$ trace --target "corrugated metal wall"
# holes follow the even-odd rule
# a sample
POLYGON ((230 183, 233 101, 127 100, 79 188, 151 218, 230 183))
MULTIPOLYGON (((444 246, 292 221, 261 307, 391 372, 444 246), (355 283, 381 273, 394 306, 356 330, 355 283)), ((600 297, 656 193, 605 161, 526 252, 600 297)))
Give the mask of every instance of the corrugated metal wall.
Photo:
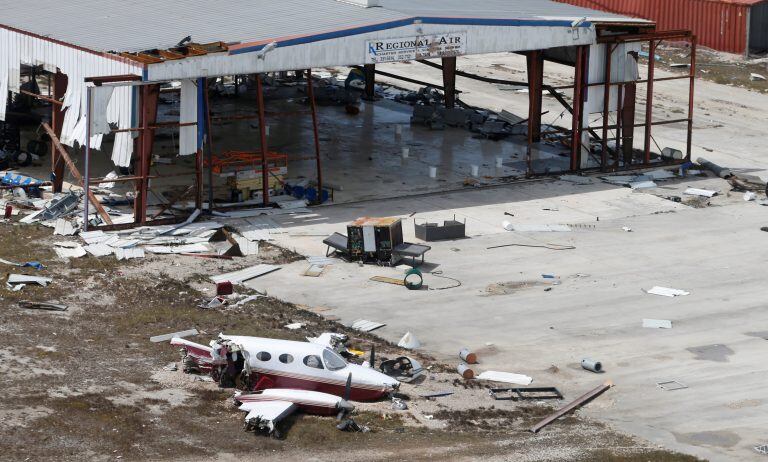
POLYGON ((652 20, 657 23, 657 30, 692 30, 697 37, 699 44, 722 51, 742 54, 746 52, 747 19, 750 6, 746 4, 730 3, 706 0, 557 0, 559 2, 652 20))
POLYGON ((768 50, 768 2, 764 2, 751 7, 750 16, 750 30, 749 45, 751 50, 758 52, 763 52, 768 50))

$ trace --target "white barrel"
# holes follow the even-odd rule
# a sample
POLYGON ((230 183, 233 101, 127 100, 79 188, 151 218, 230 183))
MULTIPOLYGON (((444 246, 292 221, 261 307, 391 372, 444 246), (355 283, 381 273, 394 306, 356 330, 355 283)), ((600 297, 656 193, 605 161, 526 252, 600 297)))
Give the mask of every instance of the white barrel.
POLYGON ((403 158, 408 158, 409 156, 409 147, 402 147, 401 151, 402 157, 403 158))
POLYGON ((437 174, 437 167, 435 166, 429 166, 429 174, 430 178, 436 178, 437 174))
POLYGON ((477 165, 471 165, 471 176, 476 177, 480 176, 479 175, 479 166, 477 165))
POLYGON ((458 373, 465 379, 470 379, 474 378, 474 371, 465 364, 460 364, 457 368, 458 373))
POLYGON ((503 167, 503 157, 499 156, 497 156, 496 159, 496 167, 499 168, 503 167))
POLYGON ((463 360, 469 364, 476 364, 477 362, 477 358, 476 354, 472 352, 467 348, 463 348, 459 353, 459 357, 463 360))

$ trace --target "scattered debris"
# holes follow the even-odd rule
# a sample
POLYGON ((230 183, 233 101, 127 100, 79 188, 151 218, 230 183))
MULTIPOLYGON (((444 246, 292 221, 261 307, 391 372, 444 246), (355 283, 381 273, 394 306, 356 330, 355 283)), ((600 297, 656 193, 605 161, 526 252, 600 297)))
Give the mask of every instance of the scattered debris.
POLYGON ((166 371, 177 371, 178 369, 178 367, 176 363, 174 362, 172 362, 163 367, 163 370, 166 371))
POLYGON ((756 193, 752 191, 748 191, 746 192, 745 192, 743 197, 744 201, 748 201, 747 202, 756 200, 756 193))
POLYGON ((48 284, 52 282, 52 278, 32 276, 20 274, 9 274, 8 277, 7 282, 9 285, 26 284, 37 284, 44 287, 48 284))
POLYGON ((755 445, 754 450, 761 454, 768 455, 768 444, 763 444, 765 445, 756 446, 755 445))
POLYGON ((155 343, 169 341, 173 338, 182 338, 192 336, 199 334, 199 331, 194 328, 188 330, 158 335, 150 337, 150 342, 155 343))
POLYGON ((678 289, 656 286, 655 286, 650 289, 646 291, 646 293, 656 295, 662 296, 669 297, 683 296, 690 295, 690 292, 678 289))
POLYGON ((226 299, 220 296, 217 296, 212 298, 209 302, 206 303, 204 302, 197 306, 204 309, 208 309, 217 308, 225 305, 229 302, 226 299))
POLYGON ((582 368, 596 373, 602 373, 603 371, 601 362, 593 360, 588 358, 584 358, 581 362, 582 368))
POLYGON ((631 232, 633 231, 632 228, 625 226, 621 228, 623 231, 627 232, 631 232))
POLYGON ((0 258, 0 263, 18 267, 30 267, 39 270, 44 268, 44 267, 41 263, 34 261, 27 262, 23 263, 18 263, 7 260, 0 258))
POLYGON ((63 236, 73 235, 76 233, 77 229, 70 221, 62 218, 56 219, 54 230, 54 235, 65 235, 63 236))
POLYGON ((382 361, 379 367, 379 370, 386 375, 396 378, 398 381, 407 383, 412 382, 423 374, 424 370, 421 364, 415 359, 405 356, 401 356, 394 359, 382 361))
POLYGON ((674 381, 665 381, 656 383, 657 387, 665 391, 672 391, 686 389, 689 387, 680 382, 672 380, 674 381))
POLYGON ((145 257, 144 248, 132 247, 125 248, 121 247, 115 247, 114 250, 117 260, 144 258, 145 257))
POLYGON ((489 390, 489 393, 492 398, 496 400, 510 400, 514 401, 525 400, 563 399, 564 398, 561 392, 556 387, 528 387, 526 388, 493 388, 489 390), (504 394, 509 393, 509 395, 504 394))
POLYGON ((232 282, 228 281, 223 281, 216 283, 216 295, 219 296, 229 295, 233 294, 234 290, 232 282))
POLYGON ((695 188, 688 188, 682 193, 686 195, 691 195, 710 198, 718 194, 718 191, 710 190, 695 188))
POLYGON ((583 406, 599 396, 612 387, 614 385, 609 381, 601 385, 586 393, 536 424, 530 429, 531 432, 538 433, 543 428, 565 415, 583 406))
POLYGON ((554 224, 513 224, 505 220, 502 224, 503 228, 508 231, 527 232, 570 232, 572 228, 568 225, 554 224))
POLYGON ((408 408, 407 404, 402 399, 398 398, 393 398, 391 407, 393 410, 397 410, 401 411, 409 409, 408 408))
POLYGON ((437 392, 425 394, 421 395, 421 397, 427 399, 431 399, 453 395, 455 393, 452 391, 440 391, 442 392, 437 392))
POLYGON ((498 382, 511 383, 523 385, 528 385, 534 380, 530 377, 525 375, 495 371, 485 371, 478 375, 476 379, 493 381, 498 382))
POLYGON ((20 307, 30 309, 35 309, 55 311, 66 311, 68 308, 68 306, 63 304, 48 302, 19 301, 18 304, 20 307))
POLYGON ((326 267, 325 265, 311 264, 302 272, 302 276, 315 277, 319 277, 324 271, 326 267))
POLYGON ((641 181, 633 182, 629 183, 629 187, 634 190, 635 189, 646 189, 655 188, 659 186, 653 181, 648 180, 650 181, 641 181))
POLYGON ((750 80, 753 81, 766 81, 766 77, 760 74, 754 73, 750 73, 750 80))
POLYGON ((86 255, 87 253, 84 247, 78 244, 70 245, 74 243, 55 243, 54 246, 54 250, 60 258, 78 258, 86 255))
POLYGON ((370 332, 386 325, 387 324, 361 319, 353 321, 350 327, 353 329, 365 332, 370 332))
POLYGON ((234 284, 239 284, 245 281, 279 270, 279 266, 264 264, 260 264, 240 270, 211 277, 209 278, 215 283, 226 281, 228 281, 234 284))
POLYGON ((305 323, 299 322, 295 322, 297 323, 293 323, 285 325, 284 327, 290 330, 296 330, 300 329, 306 325, 305 323))
POLYGON ((672 323, 670 320, 648 319, 643 319, 643 327, 648 328, 655 328, 672 329, 672 323))
POLYGON ((415 336, 411 332, 407 332, 400 340, 397 345, 402 348, 409 349, 414 349, 418 348, 422 345, 415 336))

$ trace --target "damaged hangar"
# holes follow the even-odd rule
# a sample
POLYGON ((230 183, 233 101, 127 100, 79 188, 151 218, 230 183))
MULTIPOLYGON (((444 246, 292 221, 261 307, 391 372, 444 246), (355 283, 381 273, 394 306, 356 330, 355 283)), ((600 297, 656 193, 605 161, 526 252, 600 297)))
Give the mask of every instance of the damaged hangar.
POLYGON ((213 12, 208 1, 164 3, 173 15, 158 15, 155 2, 85 1, 52 4, 38 0, 0 3, 4 12, 0 27, 0 120, 7 120, 14 95, 23 94, 50 103, 50 113, 43 117, 51 148, 51 175, 54 191, 61 191, 66 169, 81 165, 81 185, 86 189, 111 181, 134 186, 132 223, 113 224, 106 215, 101 224, 116 227, 184 220, 178 216, 167 218, 146 213, 152 188, 183 173, 165 176, 151 172, 156 131, 174 128, 176 154, 195 159, 184 180, 194 195, 194 209, 214 208, 214 174, 236 160, 251 163, 259 178, 254 197, 266 206, 283 181, 274 182, 275 171, 299 161, 310 161, 316 194, 309 202, 324 201, 322 126, 318 121, 312 70, 340 66, 356 67, 364 76, 363 98, 371 104, 376 97, 373 81, 388 62, 418 61, 441 70, 442 79, 440 106, 429 117, 455 110, 476 111, 457 99, 456 76, 527 89, 528 111, 511 123, 525 140, 521 168, 525 177, 555 172, 612 171, 682 162, 690 159, 695 59, 686 75, 654 79, 654 48, 663 40, 689 42, 695 56, 696 38, 688 31, 656 32, 653 22, 594 11, 562 3, 534 0, 490 0, 474 6, 458 0, 435 3, 425 0, 300 0, 244 2, 233 0, 218 2, 213 12), (312 155, 300 158, 272 156, 263 91, 265 76, 293 71, 306 87, 309 110, 288 117, 312 121, 312 155), (214 123, 225 118, 212 116, 209 84, 222 76, 254 76, 256 95, 252 113, 230 116, 230 120, 258 120, 254 150, 227 157, 213 145, 214 123), (457 69, 457 57, 492 53, 519 53, 527 58, 527 80, 519 82, 476 76, 457 69), (689 80, 689 112, 677 120, 653 119, 653 83, 665 79, 689 80), (652 141, 652 125, 681 124, 686 130, 684 149, 663 149, 652 141), (112 163, 128 172, 117 178, 93 177, 88 163, 110 142, 112 163), (556 86, 545 84, 544 61, 573 66, 573 83, 556 86), (542 124, 542 95, 551 95, 563 105, 564 126, 542 124), (167 88, 179 93, 177 120, 158 120, 158 97, 167 88), (48 78, 47 92, 25 89, 22 80, 28 76, 48 78), (539 157, 549 150, 563 163, 554 170, 539 157), (647 55, 648 75, 640 75, 638 61, 647 55))

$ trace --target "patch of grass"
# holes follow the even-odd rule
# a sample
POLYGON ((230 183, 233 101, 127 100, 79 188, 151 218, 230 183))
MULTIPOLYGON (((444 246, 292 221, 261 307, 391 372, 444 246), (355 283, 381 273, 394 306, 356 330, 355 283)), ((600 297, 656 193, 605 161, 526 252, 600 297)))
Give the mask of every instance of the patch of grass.
POLYGON ((578 462, 704 462, 703 460, 692 456, 675 452, 660 450, 647 450, 641 449, 636 452, 626 454, 619 453, 615 450, 602 449, 600 450, 592 451, 588 454, 578 459, 578 462))

